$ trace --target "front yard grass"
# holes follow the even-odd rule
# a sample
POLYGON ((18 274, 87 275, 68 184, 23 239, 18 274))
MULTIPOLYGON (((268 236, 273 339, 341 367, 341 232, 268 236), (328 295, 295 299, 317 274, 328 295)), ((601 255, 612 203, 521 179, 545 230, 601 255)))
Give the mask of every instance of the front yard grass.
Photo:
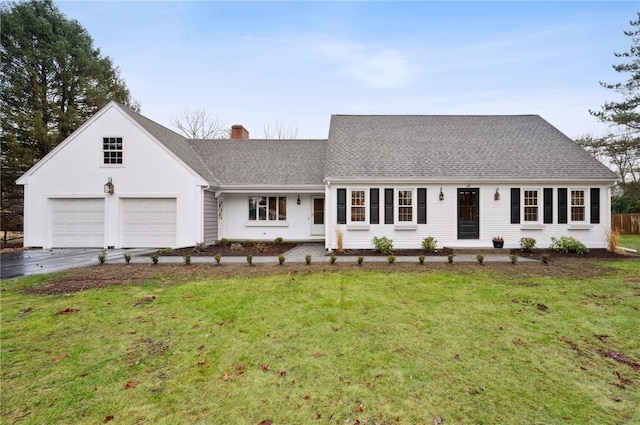
POLYGON ((274 424, 333 423, 434 424, 547 424, 563 423, 640 424, 640 261, 589 263, 592 277, 579 279, 546 276, 542 273, 523 273, 520 268, 494 270, 490 267, 412 271, 368 271, 338 270, 334 272, 284 273, 267 276, 173 281, 171 276, 159 275, 141 284, 124 284, 70 294, 46 296, 25 294, 23 289, 51 281, 55 274, 2 282, 1 377, 0 422, 23 424, 57 423, 178 424, 254 424, 269 420, 274 424))
POLYGON ((640 253, 640 235, 634 234, 621 234, 620 237, 619 245, 628 248, 634 249, 640 253))

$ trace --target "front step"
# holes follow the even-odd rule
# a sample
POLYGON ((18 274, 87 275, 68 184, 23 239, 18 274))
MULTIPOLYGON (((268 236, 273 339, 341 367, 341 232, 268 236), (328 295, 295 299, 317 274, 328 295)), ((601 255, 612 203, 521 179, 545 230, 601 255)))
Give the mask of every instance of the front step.
POLYGON ((495 255, 510 255, 510 249, 506 248, 480 247, 444 247, 444 251, 445 250, 454 254, 472 254, 495 255))

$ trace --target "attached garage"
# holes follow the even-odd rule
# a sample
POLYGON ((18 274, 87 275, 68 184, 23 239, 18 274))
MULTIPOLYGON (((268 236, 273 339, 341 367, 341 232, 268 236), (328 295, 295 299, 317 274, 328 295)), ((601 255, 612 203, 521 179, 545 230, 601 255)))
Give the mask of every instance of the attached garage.
POLYGON ((152 247, 156 248, 167 247, 172 247, 176 245, 176 198, 120 198, 120 237, 122 247, 152 247))
POLYGON ((80 247, 96 247, 101 248, 105 246, 105 203, 103 198, 75 198, 73 199, 50 199, 51 235, 51 246, 63 248, 80 247))

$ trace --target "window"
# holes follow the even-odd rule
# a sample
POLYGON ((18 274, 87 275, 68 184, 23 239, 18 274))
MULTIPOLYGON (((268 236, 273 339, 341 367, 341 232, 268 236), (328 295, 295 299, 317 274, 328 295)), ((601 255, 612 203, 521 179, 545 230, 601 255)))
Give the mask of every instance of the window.
POLYGON ((121 137, 103 137, 103 163, 111 165, 123 163, 123 143, 121 137))
POLYGON ((254 196, 249 198, 249 221, 286 221, 286 197, 282 196, 281 197, 271 196, 268 197, 264 196, 260 197, 254 196))
POLYGON ((366 222, 366 207, 365 190, 351 190, 351 222, 366 222))
POLYGON ((524 190, 524 222, 538 222, 539 213, 539 203, 538 190, 524 190))
POLYGON ((585 195, 584 190, 571 190, 571 221, 585 221, 585 195))
POLYGON ((398 190, 398 222, 413 222, 413 197, 412 190, 398 190))

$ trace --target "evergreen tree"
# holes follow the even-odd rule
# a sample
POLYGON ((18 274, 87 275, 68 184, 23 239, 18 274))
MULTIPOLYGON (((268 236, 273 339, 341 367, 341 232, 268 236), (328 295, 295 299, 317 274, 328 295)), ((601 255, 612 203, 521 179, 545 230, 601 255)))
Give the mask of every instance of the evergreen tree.
POLYGON ((18 2, 4 3, 0 6, 1 22, 1 48, 0 117, 2 132, 0 140, 2 230, 13 230, 21 225, 22 196, 20 187, 15 185, 15 180, 75 130, 87 119, 108 102, 114 100, 139 111, 139 105, 132 99, 127 86, 109 57, 103 56, 88 33, 77 21, 68 19, 51 0, 28 0, 18 2))

